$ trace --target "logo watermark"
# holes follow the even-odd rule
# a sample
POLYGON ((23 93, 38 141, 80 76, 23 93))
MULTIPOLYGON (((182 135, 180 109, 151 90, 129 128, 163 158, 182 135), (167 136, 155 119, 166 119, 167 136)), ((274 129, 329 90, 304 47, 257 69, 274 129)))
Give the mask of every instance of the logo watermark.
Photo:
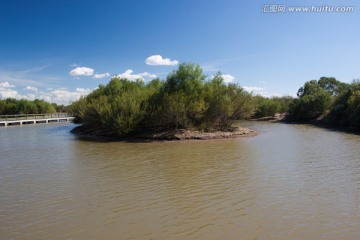
POLYGON ((318 5, 304 6, 290 6, 282 4, 263 4, 261 10, 264 13, 287 13, 285 12, 296 13, 351 13, 355 11, 355 7, 353 6, 336 6, 322 5, 316 6, 318 5))

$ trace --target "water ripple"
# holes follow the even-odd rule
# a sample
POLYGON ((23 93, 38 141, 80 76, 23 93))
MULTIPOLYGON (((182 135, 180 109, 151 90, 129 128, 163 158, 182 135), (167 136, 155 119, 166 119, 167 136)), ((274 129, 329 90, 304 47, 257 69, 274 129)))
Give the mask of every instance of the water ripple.
POLYGON ((246 123, 262 132, 260 136, 247 139, 235 139, 207 141, 137 143, 115 142, 89 142, 76 140, 68 131, 73 126, 68 124, 61 126, 49 125, 6 128, 0 128, 0 155, 0 227, 2 239, 331 239, 360 239, 360 163, 358 159, 360 152, 360 136, 324 130, 304 125, 291 125, 260 123, 246 123))

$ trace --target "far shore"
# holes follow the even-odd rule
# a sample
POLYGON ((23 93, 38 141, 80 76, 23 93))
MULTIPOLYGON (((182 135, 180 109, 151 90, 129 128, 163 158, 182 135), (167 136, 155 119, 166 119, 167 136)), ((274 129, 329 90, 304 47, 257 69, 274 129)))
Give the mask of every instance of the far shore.
POLYGON ((233 127, 226 131, 219 131, 207 132, 195 130, 182 129, 174 130, 161 131, 151 132, 145 132, 134 134, 130 136, 124 137, 117 137, 112 134, 108 133, 100 132, 94 129, 87 129, 82 126, 79 126, 74 128, 71 132, 77 136, 84 139, 93 140, 123 141, 174 141, 197 140, 211 140, 220 139, 239 138, 255 136, 259 134, 256 130, 240 127, 233 127))

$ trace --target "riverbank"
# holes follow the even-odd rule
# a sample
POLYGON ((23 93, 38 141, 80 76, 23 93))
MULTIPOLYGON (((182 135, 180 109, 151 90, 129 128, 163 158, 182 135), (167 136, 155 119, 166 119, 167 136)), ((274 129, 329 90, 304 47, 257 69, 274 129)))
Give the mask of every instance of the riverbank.
POLYGON ((287 113, 277 113, 273 116, 264 117, 258 118, 251 118, 250 121, 262 121, 279 122, 285 122, 286 120, 287 113))
POLYGON ((77 136, 83 138, 94 140, 107 140, 130 141, 173 141, 196 140, 204 140, 223 139, 232 138, 249 137, 258 135, 260 133, 255 130, 241 127, 233 127, 226 131, 220 131, 208 132, 193 130, 184 129, 161 131, 152 131, 137 133, 131 136, 123 137, 116 137, 110 133, 106 133, 93 129, 88 129, 82 126, 79 126, 74 128, 71 132, 77 136))
POLYGON ((267 122, 277 123, 294 124, 308 124, 317 127, 333 131, 337 131, 347 133, 353 134, 360 135, 360 130, 359 128, 349 127, 344 127, 338 126, 328 123, 325 119, 325 115, 323 115, 314 120, 310 121, 296 122, 291 122, 286 120, 286 118, 288 114, 286 113, 278 113, 273 116, 258 118, 248 119, 251 121, 257 121, 262 122, 260 121, 267 122))

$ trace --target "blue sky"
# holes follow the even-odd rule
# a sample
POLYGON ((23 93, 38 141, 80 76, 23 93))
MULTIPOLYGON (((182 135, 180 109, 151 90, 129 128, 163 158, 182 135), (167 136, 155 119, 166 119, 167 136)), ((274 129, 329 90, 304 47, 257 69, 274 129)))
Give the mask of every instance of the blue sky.
POLYGON ((132 78, 140 77, 147 81, 156 76, 165 80, 168 73, 177 67, 177 62, 192 62, 202 66, 206 75, 210 77, 220 70, 226 79, 239 84, 250 91, 267 96, 278 95, 295 95, 299 87, 306 81, 326 76, 336 77, 340 81, 349 82, 360 77, 359 65, 360 47, 360 5, 358 1, 309 1, 305 0, 267 1, 257 0, 237 1, 227 0, 217 1, 193 0, 101 1, 79 0, 1 0, 0 5, 0 98, 12 97, 33 99, 42 98, 48 101, 67 104, 94 89, 100 84, 106 84, 115 74, 132 78), (353 12, 290 12, 290 6, 353 6, 353 12), (270 5, 285 5, 285 12, 269 13, 270 5))

